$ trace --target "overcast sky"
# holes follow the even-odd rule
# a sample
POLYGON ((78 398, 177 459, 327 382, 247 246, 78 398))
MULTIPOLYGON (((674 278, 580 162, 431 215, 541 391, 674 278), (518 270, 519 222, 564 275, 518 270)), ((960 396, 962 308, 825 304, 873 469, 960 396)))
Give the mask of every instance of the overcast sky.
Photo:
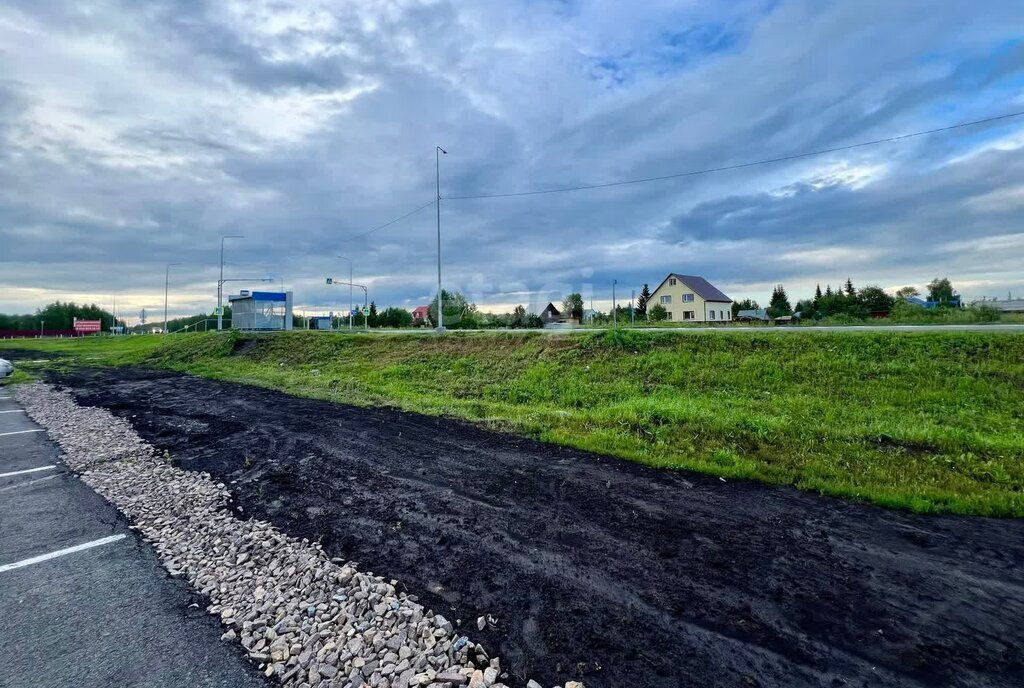
MULTIPOLYGON (((0 312, 28 312, 55 299, 117 303, 126 314, 162 312, 165 264, 171 262, 171 313, 205 312, 215 306, 220 236, 246 235, 228 242, 226 277, 283 279, 299 305, 333 307, 348 300, 347 289, 325 286, 325 276, 348 277, 347 255, 378 306, 425 304, 436 285, 436 218, 433 206, 368 236, 359 235, 434 198, 435 144, 450 151, 440 162, 443 197, 513 192, 669 174, 839 146, 1024 110, 1024 4, 1018 0, 963 2, 929 0, 550 2, 527 0, 440 2, 303 0, 5 1, 0 8, 0 312)), ((576 290, 602 307, 616 278, 622 295, 648 281, 653 289, 669 271, 704 275, 733 298, 766 300, 774 283, 782 282, 793 298, 810 294, 817 282, 897 287, 947 275, 965 296, 1024 294, 1024 122, 1023 118, 786 163, 615 188, 536 196, 442 201, 444 281, 487 309, 536 308, 576 290)))

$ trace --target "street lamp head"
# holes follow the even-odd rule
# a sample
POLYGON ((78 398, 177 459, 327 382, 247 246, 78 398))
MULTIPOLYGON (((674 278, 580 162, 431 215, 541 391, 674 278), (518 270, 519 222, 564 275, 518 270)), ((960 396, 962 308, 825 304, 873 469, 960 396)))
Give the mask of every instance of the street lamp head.
POLYGON ((439 146, 437 146, 437 149, 443 154, 447 155, 447 151, 439 146))

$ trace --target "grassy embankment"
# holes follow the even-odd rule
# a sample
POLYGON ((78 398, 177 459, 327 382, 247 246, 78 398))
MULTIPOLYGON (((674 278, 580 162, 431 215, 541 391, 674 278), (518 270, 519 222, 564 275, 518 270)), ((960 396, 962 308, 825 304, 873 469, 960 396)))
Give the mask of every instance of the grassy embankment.
POLYGON ((549 441, 618 456, 659 467, 692 469, 729 478, 751 478, 926 512, 1024 516, 1024 335, 997 332, 921 333, 611 332, 559 337, 501 333, 436 337, 405 335, 357 336, 299 332, 277 336, 192 335, 53 342, 14 342, 7 346, 52 351, 77 364, 142 364, 275 388, 294 394, 362 405, 390 404, 407 410, 465 418, 549 441))

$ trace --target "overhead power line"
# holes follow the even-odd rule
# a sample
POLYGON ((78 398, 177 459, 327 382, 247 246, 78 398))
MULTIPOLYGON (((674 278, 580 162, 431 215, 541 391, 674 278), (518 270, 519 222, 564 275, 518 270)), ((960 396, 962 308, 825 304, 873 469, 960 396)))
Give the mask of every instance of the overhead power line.
POLYGON ((465 200, 514 197, 549 194, 598 189, 646 183, 741 169, 806 158, 867 147, 909 139, 1024 116, 1024 110, 997 116, 926 130, 846 145, 735 164, 649 177, 631 179, 602 183, 587 184, 547 189, 514 192, 442 197, 442 200, 465 200))
POLYGON ((402 215, 382 224, 361 233, 352 236, 341 241, 345 242, 350 242, 369 235, 392 225, 415 214, 436 203, 436 199, 431 199, 430 201, 402 215))

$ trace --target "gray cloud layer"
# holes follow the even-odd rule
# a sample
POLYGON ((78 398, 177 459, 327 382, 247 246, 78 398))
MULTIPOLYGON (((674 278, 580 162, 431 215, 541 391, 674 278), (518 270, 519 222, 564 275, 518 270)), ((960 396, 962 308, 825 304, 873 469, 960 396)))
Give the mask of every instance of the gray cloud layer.
MULTIPOLYGON (((349 239, 432 198, 435 143, 451 151, 442 162, 443 195, 458 196, 598 182, 731 164, 1024 110, 1024 8, 1020 3, 842 2, 642 3, 560 3, 332 2, 211 2, 7 2, 0 14, 0 311, 28 310, 55 298, 111 299, 135 309, 161 307, 164 263, 175 261, 175 313, 211 308, 220 235, 242 233, 247 239, 229 244, 229 275, 282 275, 302 304, 337 303, 348 296, 323 285, 323 276, 347 274, 346 254, 378 303, 413 306, 428 299, 436 276, 433 208, 358 241, 349 239)), ((674 271, 703 274, 735 297, 765 298, 771 284, 782 281, 796 294, 847 278, 893 287, 947 274, 970 296, 1024 289, 1024 173, 1024 119, 801 161, 631 187, 557 195, 443 202, 446 283, 496 307, 541 303, 576 288, 602 303, 614 277, 628 290, 674 271)))

